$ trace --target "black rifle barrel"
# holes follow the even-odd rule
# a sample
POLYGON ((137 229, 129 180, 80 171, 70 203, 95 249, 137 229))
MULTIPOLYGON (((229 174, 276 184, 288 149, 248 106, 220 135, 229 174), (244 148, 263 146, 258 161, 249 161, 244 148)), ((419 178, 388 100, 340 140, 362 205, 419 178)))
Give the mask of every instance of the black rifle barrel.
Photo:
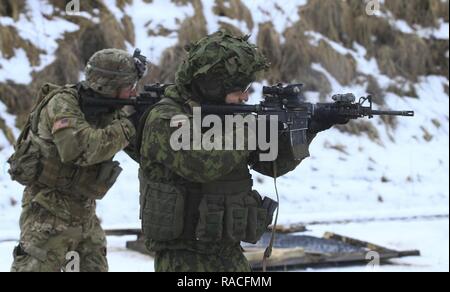
POLYGON ((408 116, 413 117, 415 113, 413 112, 415 111, 386 111, 376 110, 372 110, 371 113, 373 115, 378 115, 395 116, 408 116))

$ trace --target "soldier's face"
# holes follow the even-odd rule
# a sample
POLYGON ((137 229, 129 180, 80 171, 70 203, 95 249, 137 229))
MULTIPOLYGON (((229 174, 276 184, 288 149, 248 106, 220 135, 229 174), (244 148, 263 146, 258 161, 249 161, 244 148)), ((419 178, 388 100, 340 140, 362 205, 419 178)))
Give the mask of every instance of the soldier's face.
POLYGON ((225 100, 226 104, 241 104, 247 102, 249 99, 249 93, 247 89, 245 92, 239 91, 231 93, 227 95, 225 100))

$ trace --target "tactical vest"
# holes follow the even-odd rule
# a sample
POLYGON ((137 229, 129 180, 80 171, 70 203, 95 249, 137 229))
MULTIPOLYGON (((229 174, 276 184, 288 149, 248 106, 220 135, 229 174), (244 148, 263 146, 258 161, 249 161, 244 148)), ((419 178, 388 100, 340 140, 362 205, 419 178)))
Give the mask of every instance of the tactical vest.
MULTIPOLYGON (((253 182, 246 162, 244 161, 230 173, 225 175, 216 181, 202 184, 189 182, 181 178, 171 184, 149 181, 141 168, 139 173, 142 228, 146 238, 158 241, 170 241, 180 239, 208 242, 243 242, 256 243, 266 231, 273 218, 274 207, 277 203, 268 198, 262 199, 258 192, 252 190, 253 182)), ((164 100, 158 104, 166 103, 173 104, 173 101, 164 100)))
POLYGON ((10 165, 9 173, 12 179, 26 186, 36 186, 42 188, 48 188, 57 190, 65 194, 73 195, 80 198, 97 199, 101 199, 113 185, 122 170, 117 162, 113 161, 109 161, 87 167, 82 167, 68 163, 62 163, 55 144, 41 139, 38 134, 38 127, 41 112, 53 97, 61 93, 66 93, 78 97, 76 86, 68 86, 60 87, 50 84, 46 84, 39 92, 38 99, 29 116, 28 120, 15 145, 15 153, 7 160, 10 165))

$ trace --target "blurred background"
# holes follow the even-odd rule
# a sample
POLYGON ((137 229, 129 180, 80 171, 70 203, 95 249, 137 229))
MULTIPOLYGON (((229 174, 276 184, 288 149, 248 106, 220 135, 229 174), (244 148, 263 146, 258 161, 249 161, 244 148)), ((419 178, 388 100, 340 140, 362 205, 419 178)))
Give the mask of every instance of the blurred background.
MULTIPOLYGON (((303 223, 310 227, 312 235, 332 231, 400 249, 420 249, 423 257, 398 260, 384 269, 396 271, 449 271, 449 0, 294 0, 284 1, 264 0, 96 0, 90 1, 30 0, 0 0, 0 271, 9 270, 14 242, 5 240, 18 238, 22 187, 9 179, 6 161, 34 100, 37 90, 46 82, 60 84, 75 83, 83 79, 84 65, 95 51, 113 47, 132 51, 137 47, 151 60, 151 70, 142 83, 171 82, 178 66, 185 55, 184 46, 223 27, 238 35, 251 35, 250 40, 259 46, 272 63, 272 69, 253 85, 251 103, 259 102, 262 86, 279 83, 304 83, 308 100, 314 102, 330 100, 331 94, 352 92, 359 96, 373 94, 377 109, 415 110, 415 118, 378 118, 355 121, 320 134, 310 147, 311 156, 298 169, 279 180, 280 202, 280 220, 282 224, 303 223)), ((122 153, 116 157, 125 169, 117 184, 104 200, 99 203, 98 211, 104 228, 140 228, 139 218, 137 165, 122 153)), ((123 239, 109 238, 111 270, 153 270, 151 259, 125 250, 123 239)), ((255 173, 256 188, 264 195, 274 197, 273 180, 255 173)))

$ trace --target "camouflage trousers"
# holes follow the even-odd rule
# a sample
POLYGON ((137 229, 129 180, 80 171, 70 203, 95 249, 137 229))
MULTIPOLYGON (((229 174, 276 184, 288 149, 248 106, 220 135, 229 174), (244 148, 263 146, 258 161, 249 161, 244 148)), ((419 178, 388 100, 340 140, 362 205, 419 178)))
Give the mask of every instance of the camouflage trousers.
POLYGON ((16 247, 13 254, 14 260, 11 270, 13 272, 60 272, 66 270, 66 265, 72 270, 83 272, 108 272, 108 265, 106 257, 106 238, 99 221, 95 214, 88 219, 77 223, 70 223, 55 216, 38 204, 32 203, 24 206, 20 219, 21 237, 19 246, 16 247), (68 256, 76 251, 76 257, 68 256), (79 263, 72 262, 74 261, 79 259, 79 263))
POLYGON ((155 271, 158 272, 251 272, 251 268, 247 260, 244 255, 240 246, 231 247, 220 253, 214 254, 205 254, 187 250, 165 250, 156 252, 155 261, 155 271))

